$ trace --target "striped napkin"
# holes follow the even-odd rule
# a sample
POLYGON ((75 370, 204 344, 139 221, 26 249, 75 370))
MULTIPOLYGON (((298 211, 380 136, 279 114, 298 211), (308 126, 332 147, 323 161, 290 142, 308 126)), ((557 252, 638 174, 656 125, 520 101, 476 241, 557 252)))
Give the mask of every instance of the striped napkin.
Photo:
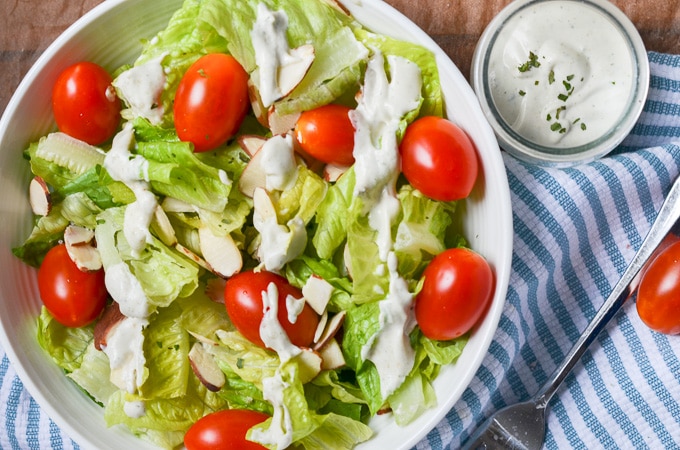
MULTIPOLYGON (((680 57, 649 52, 652 73, 649 98, 643 114, 630 136, 610 156, 589 164, 566 169, 547 169, 526 164, 504 155, 512 196, 515 239, 512 271, 506 304, 497 333, 481 367, 463 397, 440 424, 417 445, 417 449, 457 448, 482 421, 495 410, 530 397, 549 376, 604 301, 646 235, 671 184, 680 171, 680 57)), ((642 448, 680 448, 680 338, 653 333, 638 318, 633 301, 629 301, 587 352, 550 404, 546 442, 546 449, 642 448)), ((71 449, 79 447, 50 420, 23 387, 2 349, 0 349, 0 449, 71 449)))

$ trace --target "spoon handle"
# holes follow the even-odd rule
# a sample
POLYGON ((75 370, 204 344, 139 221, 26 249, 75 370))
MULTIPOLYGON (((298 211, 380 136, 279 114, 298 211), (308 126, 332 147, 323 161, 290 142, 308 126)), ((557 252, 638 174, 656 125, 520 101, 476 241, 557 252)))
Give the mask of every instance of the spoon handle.
POLYGON ((636 276, 680 217, 680 177, 678 177, 673 184, 650 230, 630 264, 608 297, 559 366, 555 370, 551 376, 539 390, 534 397, 537 405, 545 407, 571 370, 586 350, 636 288, 633 284, 636 276))

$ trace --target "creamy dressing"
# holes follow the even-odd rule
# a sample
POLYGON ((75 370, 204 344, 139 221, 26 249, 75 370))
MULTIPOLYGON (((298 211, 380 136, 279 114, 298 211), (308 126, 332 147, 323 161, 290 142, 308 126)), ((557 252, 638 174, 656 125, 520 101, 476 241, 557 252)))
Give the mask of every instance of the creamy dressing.
MULTIPOLYGON (((275 283, 269 283, 267 290, 262 292, 263 310, 263 316, 259 330, 261 339, 266 346, 276 352, 280 360, 280 365, 273 376, 264 378, 262 382, 263 398, 272 405, 273 413, 270 426, 265 430, 254 429, 251 438, 261 444, 274 446, 278 449, 284 449, 291 445, 293 437, 292 419, 284 400, 284 391, 289 385, 283 379, 281 368, 285 363, 302 352, 300 348, 292 344, 285 331, 278 320, 278 289, 275 283)), ((286 303, 289 320, 291 315, 295 315, 297 308, 301 310, 300 301, 304 307, 304 298, 298 300, 289 295, 286 299, 286 303)))
POLYGON ((390 252, 387 259, 387 264, 390 276, 390 284, 388 296, 379 302, 380 312, 379 318, 380 330, 362 347, 361 354, 363 359, 372 361, 377 369, 380 379, 382 399, 386 399, 400 386, 413 367, 415 359, 415 352, 410 343, 409 335, 414 328, 416 324, 413 308, 413 296, 409 291, 405 280, 397 273, 397 259, 394 252, 390 252))
POLYGON ((143 384, 146 374, 145 364, 146 360, 144 354, 143 347, 144 339, 143 330, 148 324, 147 319, 142 319, 126 317, 115 326, 109 333, 106 346, 102 346, 102 350, 108 357, 111 370, 110 380, 113 384, 131 394, 136 393, 139 387, 143 384))
POLYGON ((488 74, 492 99, 501 117, 517 134, 540 145, 562 148, 579 146, 600 138, 615 125, 624 112, 629 101, 635 76, 628 42, 621 32, 603 12, 578 1, 549 1, 528 5, 509 19, 499 33, 490 52, 488 74))
POLYGON ((307 234, 304 222, 301 218, 295 217, 288 221, 286 225, 279 224, 278 219, 275 213, 270 215, 262 211, 256 201, 253 210, 253 224, 260 235, 260 241, 257 252, 257 256, 266 270, 273 271, 277 271, 282 268, 285 264, 301 254, 304 250, 307 243, 307 234))
POLYGON ((129 401, 124 404, 123 408, 126 415, 131 418, 140 418, 146 415, 146 405, 144 401, 129 401))
POLYGON ((120 261, 105 268, 105 285, 112 298, 118 303, 121 313, 127 317, 143 319, 149 316, 149 306, 148 299, 139 281, 131 271, 129 267, 124 261, 120 261))
POLYGON ((140 155, 132 155, 129 150, 134 140, 134 130, 129 121, 118 134, 114 137, 111 148, 104 158, 104 166, 113 179, 124 183, 135 195, 135 201, 126 206, 124 221, 124 235, 131 248, 133 255, 138 255, 143 249, 147 242, 151 241, 151 235, 149 227, 159 202, 150 190, 148 180, 148 161, 140 155))
MULTIPOLYGON (((399 171, 399 157, 397 135, 402 118, 420 105, 422 82, 420 70, 416 64, 404 58, 389 55, 387 61, 390 69, 389 78, 385 70, 384 58, 377 50, 369 61, 357 108, 349 113, 355 129, 355 144, 354 149, 356 182, 354 194, 362 196, 368 210, 369 224, 377 233, 376 241, 381 259, 386 262, 390 277, 389 291, 379 303, 380 311, 380 329, 362 348, 362 358, 373 362, 380 376, 381 394, 384 400, 401 385, 413 366, 415 355, 408 336, 415 325, 414 313, 412 309, 413 299, 406 282, 397 272, 397 259, 393 250, 394 244, 391 232, 392 225, 400 210, 400 203, 396 196, 395 184, 399 171)), ((385 272, 382 264, 375 269, 381 274, 385 272)), ((380 287, 376 285, 376 294, 385 295, 380 287)))
POLYGON ((165 87, 166 81, 165 71, 161 63, 165 55, 161 55, 141 65, 133 67, 123 72, 114 80, 113 84, 118 90, 120 95, 126 102, 130 109, 122 112, 123 117, 130 120, 136 117, 146 118, 150 123, 157 125, 161 123, 164 112, 159 99, 165 87))
POLYGON ((306 57, 302 55, 297 55, 295 51, 289 48, 286 33, 288 26, 288 17, 284 11, 270 11, 264 3, 258 4, 257 17, 250 34, 255 54, 255 61, 258 69, 252 74, 253 80, 258 89, 263 106, 267 108, 286 94, 281 88, 281 70, 283 66, 296 64, 306 57))
POLYGON ((277 135, 267 140, 259 151, 263 153, 260 162, 261 167, 265 174, 265 186, 268 191, 276 190, 283 191, 293 187, 297 179, 298 170, 294 152, 293 137, 289 134, 284 135, 277 135))
POLYGON ((366 194, 376 189, 380 191, 387 183, 394 182, 399 170, 399 160, 397 134, 403 116, 418 107, 421 97, 422 80, 420 70, 416 64, 402 57, 388 55, 387 60, 390 70, 389 80, 385 68, 385 61, 380 51, 376 51, 369 60, 363 85, 356 109, 350 111, 349 115, 355 130, 355 143, 353 153, 355 160, 356 184, 354 190, 355 195, 366 194))
POLYGON ((286 296, 286 305, 288 321, 292 324, 296 323, 298 316, 301 314, 306 302, 304 297, 298 299, 291 295, 286 296))
POLYGON ((263 310, 263 316, 259 330, 261 339, 265 345, 273 350, 278 354, 282 364, 302 352, 300 348, 292 344, 285 331, 278 320, 278 289, 275 283, 269 283, 267 290, 262 292, 263 310))
POLYGON ((284 402, 284 391, 289 385, 283 379, 282 374, 279 368, 274 376, 263 379, 263 398, 269 402, 273 408, 273 413, 269 428, 265 430, 253 429, 251 437, 256 442, 266 445, 271 445, 278 449, 284 449, 288 447, 292 444, 293 434, 292 420, 289 411, 284 402))

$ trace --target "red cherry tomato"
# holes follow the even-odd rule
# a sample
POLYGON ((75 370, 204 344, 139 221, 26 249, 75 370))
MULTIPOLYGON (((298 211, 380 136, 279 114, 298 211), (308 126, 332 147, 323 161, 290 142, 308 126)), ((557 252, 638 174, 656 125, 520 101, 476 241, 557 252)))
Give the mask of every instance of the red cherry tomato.
POLYGON ((323 162, 340 166, 351 166, 354 162, 353 152, 354 142, 354 128, 348 115, 350 108, 334 104, 330 104, 308 111, 303 112, 296 123, 294 134, 301 147, 306 153, 323 162))
POLYGON ((289 294, 298 300, 303 297, 301 291, 292 285, 283 277, 275 273, 264 271, 256 272, 247 270, 232 277, 227 281, 225 288, 225 305, 230 318, 234 325, 248 340, 261 347, 265 347, 260 337, 260 326, 263 316, 263 308, 262 293, 266 292, 270 283, 274 283, 278 289, 278 319, 292 343, 300 347, 309 347, 313 341, 319 318, 312 308, 306 304, 294 323, 289 322, 286 304, 286 299, 289 294))
POLYGON ((478 175, 478 157, 473 143, 464 131, 448 120, 434 116, 427 116, 418 119, 408 126, 400 146, 402 172, 410 183, 423 194, 433 199, 443 201, 450 201, 465 198, 470 194, 478 175))
POLYGON ((249 410, 222 410, 207 415, 200 419, 189 429, 184 438, 184 443, 187 450, 259 450, 266 449, 266 447, 246 439, 247 431, 254 426, 267 420, 269 416, 263 413, 249 410))
POLYGON ((415 309, 416 320, 424 335, 434 340, 449 340, 459 337, 469 331, 480 319, 486 310, 491 299, 494 285, 493 273, 486 259, 472 250, 464 248, 451 248, 435 256, 425 270, 423 286, 416 298, 415 309))
POLYGON ((57 79, 53 87, 52 96, 52 106, 55 120, 60 131, 93 145, 98 145, 110 139, 116 131, 120 121, 121 103, 111 84, 113 80, 109 73, 99 65, 89 62, 79 62, 65 69, 57 79))
POLYGON ((636 304, 639 317, 651 329, 664 334, 680 334, 680 241, 676 240, 660 252, 645 268, 639 284, 636 304))
POLYGON ((229 55, 218 53, 203 56, 190 66, 182 78, 176 92, 173 111, 175 128, 180 139, 194 144, 195 151, 200 152, 211 150, 223 144, 237 132, 249 108, 248 83, 248 75, 236 59, 229 55))
POLYGON ((81 271, 71 259, 64 244, 59 244, 48 251, 38 271, 38 285, 41 298, 46 308, 58 322, 68 327, 80 327, 90 323, 99 316, 106 304, 107 294, 105 286, 103 270, 88 272, 81 271))

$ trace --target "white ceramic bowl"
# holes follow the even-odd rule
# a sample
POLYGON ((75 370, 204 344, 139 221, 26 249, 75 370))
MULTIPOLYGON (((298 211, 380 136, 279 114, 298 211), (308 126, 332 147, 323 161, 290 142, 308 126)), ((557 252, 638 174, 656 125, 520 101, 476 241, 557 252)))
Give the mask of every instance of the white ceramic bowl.
MULTIPOLYGON (((2 224, 0 230, 0 341, 15 369, 29 391, 54 421, 84 448, 98 449, 151 448, 123 428, 106 428, 101 408, 82 393, 45 354, 36 341, 36 320, 41 304, 37 288, 35 270, 26 266, 11 254, 11 248, 20 244, 30 231, 32 225, 27 190, 30 174, 28 165, 21 154, 26 145, 54 128, 49 95, 53 83, 62 69, 79 60, 92 60, 111 70, 134 60, 140 52, 142 39, 150 38, 167 24, 169 17, 181 4, 181 0, 107 0, 80 19, 57 39, 37 61, 18 88, 0 121, 0 191, 5 199, 0 209, 2 224)), ((440 48, 419 28, 398 12, 380 0, 363 0, 359 2, 347 2, 348 7, 358 20, 375 31, 420 43, 436 52, 450 119, 466 130, 477 145, 481 161, 481 177, 465 207, 464 229, 472 247, 484 255, 495 270, 497 284, 493 302, 484 320, 475 330, 457 364, 444 369, 434 384, 439 404, 407 427, 399 428, 384 415, 370 423, 377 431, 376 437, 358 448, 408 449, 417 443, 441 420, 463 393, 483 360, 497 327, 505 299, 510 270, 513 233, 509 190, 502 158, 493 132, 482 113, 474 93, 462 75, 440 48)))

